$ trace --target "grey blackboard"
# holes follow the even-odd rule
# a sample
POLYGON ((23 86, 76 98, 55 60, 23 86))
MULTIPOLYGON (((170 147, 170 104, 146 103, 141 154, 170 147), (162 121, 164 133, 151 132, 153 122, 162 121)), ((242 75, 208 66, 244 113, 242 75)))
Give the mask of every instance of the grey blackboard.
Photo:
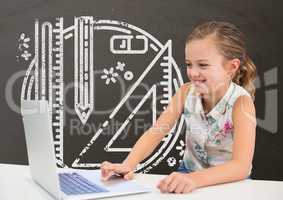
MULTIPOLYGON (((69 167, 90 169, 98 167, 100 162, 104 160, 119 162, 125 158, 133 144, 154 121, 166 105, 167 101, 181 84, 188 81, 184 67, 184 43, 187 35, 195 25, 210 20, 219 20, 232 22, 240 28, 245 35, 249 54, 257 66, 258 74, 256 81, 257 88, 255 101, 258 121, 256 147, 253 165, 252 177, 258 179, 283 180, 282 166, 283 168, 282 127, 280 120, 280 89, 279 78, 280 60, 283 49, 281 40, 283 19, 278 1, 251 1, 209 0, 205 1, 189 0, 170 1, 158 0, 153 1, 119 0, 104 1, 92 0, 79 1, 51 0, 13 0, 1 5, 0 19, 1 91, 0 99, 1 117, 0 163, 28 164, 22 121, 19 112, 20 98, 52 99, 53 128, 56 152, 56 157, 69 167)), ((173 131, 139 167, 140 171, 152 173, 168 173, 176 169, 184 148, 184 128, 181 118, 173 131)))

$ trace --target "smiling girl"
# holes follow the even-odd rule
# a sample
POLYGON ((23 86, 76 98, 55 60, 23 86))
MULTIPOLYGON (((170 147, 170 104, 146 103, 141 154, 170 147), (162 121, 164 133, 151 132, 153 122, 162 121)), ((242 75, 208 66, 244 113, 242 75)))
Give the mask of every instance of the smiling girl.
POLYGON ((255 92, 254 81, 256 73, 256 67, 248 56, 244 41, 243 35, 235 25, 225 22, 212 21, 197 26, 187 38, 185 50, 185 58, 188 78, 190 82, 183 84, 172 98, 167 108, 159 117, 155 124, 141 136, 123 163, 111 163, 106 161, 101 164, 102 179, 106 180, 115 173, 122 174, 125 179, 131 179, 137 164, 150 155, 163 138, 171 129, 183 113, 186 123, 186 147, 183 159, 177 171, 172 173, 159 182, 157 186, 161 192, 188 193, 197 188, 217 184, 236 181, 247 178, 251 173, 255 142, 256 128, 255 108, 253 103, 255 92))

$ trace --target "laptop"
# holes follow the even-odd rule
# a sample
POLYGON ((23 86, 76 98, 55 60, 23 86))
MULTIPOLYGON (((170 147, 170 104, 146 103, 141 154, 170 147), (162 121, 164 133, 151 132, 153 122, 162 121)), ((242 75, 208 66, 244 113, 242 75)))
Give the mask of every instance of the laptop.
POLYGON ((117 196, 142 193, 149 192, 149 189, 136 183, 135 180, 128 181, 121 178, 114 178, 107 181, 101 181, 101 177, 100 170, 86 170, 57 168, 54 148, 52 128, 51 115, 48 108, 48 102, 45 100, 21 100, 21 111, 23 119, 24 128, 27 147, 28 157, 30 168, 31 176, 33 180, 56 199, 93 199, 117 196))

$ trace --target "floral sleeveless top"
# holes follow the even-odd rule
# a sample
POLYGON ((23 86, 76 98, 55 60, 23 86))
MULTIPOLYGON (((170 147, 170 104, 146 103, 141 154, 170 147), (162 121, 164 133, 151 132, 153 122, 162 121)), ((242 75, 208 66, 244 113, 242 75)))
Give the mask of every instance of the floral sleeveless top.
POLYGON ((235 102, 238 97, 244 95, 250 96, 250 94, 242 87, 233 82, 231 82, 228 89, 222 98, 209 113, 205 114, 203 108, 201 98, 195 94, 195 87, 192 85, 186 98, 183 115, 186 122, 186 148, 184 154, 183 160, 185 167, 191 171, 195 171, 221 164, 232 159, 233 131, 232 110, 235 102))

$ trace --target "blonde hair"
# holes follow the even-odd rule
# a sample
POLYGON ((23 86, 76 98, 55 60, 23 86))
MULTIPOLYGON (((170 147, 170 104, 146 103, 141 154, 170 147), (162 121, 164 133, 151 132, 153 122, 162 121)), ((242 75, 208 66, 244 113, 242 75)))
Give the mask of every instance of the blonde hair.
POLYGON ((243 33, 234 25, 230 23, 226 22, 215 21, 211 21, 202 24, 194 28, 191 34, 188 35, 186 42, 186 44, 193 40, 198 39, 202 39, 208 36, 213 36, 216 40, 216 45, 220 53, 228 60, 236 58, 240 59, 240 65, 236 73, 232 78, 233 82, 237 83, 248 91, 254 100, 255 94, 255 88, 254 81, 256 74, 256 67, 250 58, 247 54, 247 50, 245 45, 243 33))

